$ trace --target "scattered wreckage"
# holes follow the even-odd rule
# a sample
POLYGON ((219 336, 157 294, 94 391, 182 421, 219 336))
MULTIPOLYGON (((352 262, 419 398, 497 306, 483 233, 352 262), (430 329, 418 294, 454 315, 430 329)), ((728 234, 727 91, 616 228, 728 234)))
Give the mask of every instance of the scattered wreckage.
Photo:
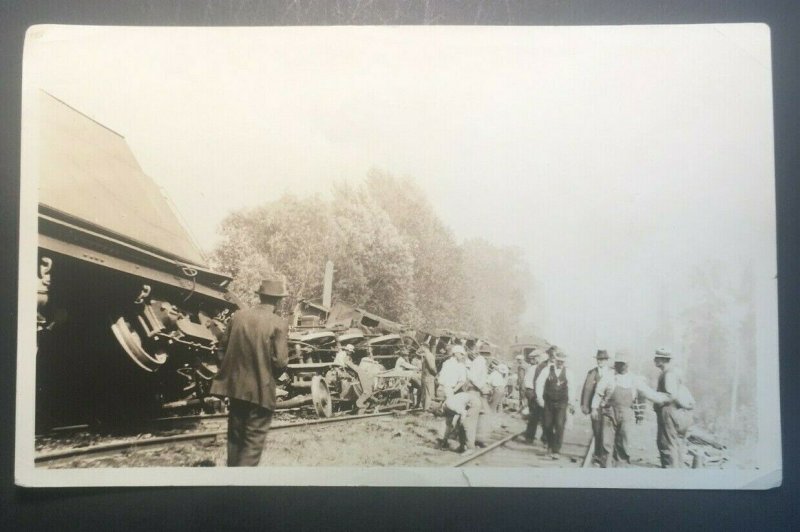
MULTIPOLYGON (((210 384, 218 370, 220 343, 232 313, 241 306, 226 289, 233 278, 212 270, 158 186, 142 170, 124 137, 48 94, 41 91, 38 130, 40 140, 37 289, 37 427, 44 428, 56 424, 108 422, 186 412, 223 410, 223 400, 209 395, 210 384)), ((472 350, 479 340, 471 334, 441 330, 426 334, 342 302, 330 305, 332 266, 326 265, 324 304, 301 300, 291 321, 289 365, 279 379, 279 409, 312 403, 318 416, 332 416, 333 410, 368 411, 409 407, 414 401, 413 390, 419 388, 420 373, 408 364, 396 364, 398 358, 428 344, 441 364, 449 346, 457 341, 472 350)))
POLYGON ((290 360, 285 373, 281 378, 280 406, 295 406, 311 402, 320 417, 332 416, 334 408, 360 413, 410 407, 415 399, 413 391, 420 388, 420 372, 414 369, 398 367, 397 361, 399 357, 412 354, 424 344, 438 354, 436 363, 441 364, 448 346, 458 342, 474 348, 478 339, 470 335, 441 330, 430 333, 415 331, 401 324, 370 313, 362 309, 338 302, 329 309, 323 304, 302 300, 295 311, 294 326, 289 336, 290 360))

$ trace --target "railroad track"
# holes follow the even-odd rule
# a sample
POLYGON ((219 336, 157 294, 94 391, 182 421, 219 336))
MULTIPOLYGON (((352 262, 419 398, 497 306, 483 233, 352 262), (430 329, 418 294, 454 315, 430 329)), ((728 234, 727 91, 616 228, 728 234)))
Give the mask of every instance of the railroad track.
MULTIPOLYGON (((195 441, 214 438, 227 435, 227 430, 215 430, 211 431, 200 431, 174 435, 106 443, 86 447, 74 448, 40 454, 34 458, 34 463, 39 466, 67 459, 73 459, 78 457, 99 456, 111 453, 120 453, 143 448, 188 441, 195 441)), ((272 425, 269 431, 297 429, 304 427, 357 420, 378 417, 421 411, 421 409, 405 409, 358 415, 344 415, 328 418, 296 422, 288 422, 272 425)), ((201 419, 227 417, 227 414, 215 415, 209 415, 195 416, 201 419)), ((184 421, 186 417, 181 418, 163 418, 184 421)))
MULTIPOLYGON (((507 445, 518 437, 524 437, 524 432, 512 434, 477 451, 453 463, 450 467, 462 467, 483 458, 485 460, 490 453, 501 449, 505 451, 507 466, 540 466, 544 464, 553 465, 566 464, 563 460, 559 463, 547 462, 527 443, 522 448, 508 449, 507 445), (513 460, 508 460, 508 455, 513 456, 513 460)), ((570 460, 569 464, 581 462, 578 467, 586 468, 591 466, 592 452, 594 444, 594 436, 587 444, 565 441, 561 450, 569 450, 569 453, 564 452, 564 457, 570 460), (584 450, 579 456, 572 456, 575 450, 584 450)))

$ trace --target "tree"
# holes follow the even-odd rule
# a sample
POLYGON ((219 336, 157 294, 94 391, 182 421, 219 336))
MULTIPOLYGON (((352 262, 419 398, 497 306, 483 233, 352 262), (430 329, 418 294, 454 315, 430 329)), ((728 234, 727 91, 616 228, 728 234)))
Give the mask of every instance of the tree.
POLYGON ((331 259, 335 266, 333 298, 416 328, 430 329, 443 327, 471 332, 501 344, 510 341, 518 331, 520 317, 526 306, 525 294, 533 287, 527 264, 519 249, 496 247, 483 240, 474 240, 458 245, 452 233, 439 218, 420 188, 411 179, 398 179, 388 174, 372 170, 363 183, 354 186, 345 182, 334 185, 330 202, 317 197, 301 199, 288 195, 255 209, 233 213, 221 225, 223 240, 212 255, 213 266, 235 277, 229 290, 249 303, 256 299, 253 290, 265 276, 281 275, 286 278, 289 297, 285 299, 284 310, 292 308, 296 300, 321 297, 324 264, 331 259))
POLYGON ((467 240, 463 245, 464 288, 468 303, 466 307, 464 326, 475 333, 485 336, 497 343, 507 343, 520 328, 520 321, 526 307, 526 295, 532 287, 532 276, 520 249, 512 247, 497 247, 482 239, 467 240))
POLYGON ((352 187, 342 182, 333 188, 332 222, 334 246, 333 259, 336 270, 334 286, 334 297, 365 308, 379 315, 416 326, 421 319, 415 304, 416 296, 414 285, 414 258, 408 246, 383 210, 375 204, 364 189, 352 187))
POLYGON ((388 173, 373 169, 367 175, 365 186, 372 200, 385 211, 394 226, 407 245, 414 259, 414 284, 422 327, 431 329, 437 327, 462 328, 461 317, 466 303, 462 264, 463 254, 452 233, 439 218, 424 193, 411 178, 397 178, 388 173))
POLYGON ((697 412, 699 421, 710 429, 740 442, 748 438, 755 438, 757 429, 754 418, 755 396, 755 381, 751 378, 742 380, 742 362, 748 360, 751 368, 756 363, 754 290, 753 270, 747 267, 738 272, 719 263, 710 263, 695 269, 691 278, 691 287, 696 295, 695 303, 684 311, 686 323, 683 333, 685 362, 688 380, 698 403, 697 412), (697 375, 702 376, 702 386, 692 386, 696 381, 697 375))
POLYGON ((279 275, 285 278, 289 295, 284 302, 284 308, 290 309, 298 299, 318 297, 321 292, 324 263, 333 251, 329 205, 318 197, 312 197, 301 200, 287 194, 279 200, 249 211, 234 213, 224 220, 221 229, 224 239, 212 255, 212 264, 235 277, 229 290, 251 304, 256 300, 253 290, 264 277, 279 275))

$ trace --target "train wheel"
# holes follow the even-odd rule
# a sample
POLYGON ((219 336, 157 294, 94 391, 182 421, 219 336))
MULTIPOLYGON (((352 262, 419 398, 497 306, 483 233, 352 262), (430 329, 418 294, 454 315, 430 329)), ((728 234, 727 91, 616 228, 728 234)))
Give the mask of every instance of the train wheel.
POLYGON ((153 372, 166 362, 167 356, 166 352, 158 352, 153 355, 149 354, 143 347, 141 337, 124 317, 120 317, 115 323, 111 325, 111 329, 119 344, 130 358, 140 367, 149 372, 153 372))
POLYGON ((312 402, 319 417, 327 418, 332 416, 332 402, 330 392, 327 384, 321 376, 316 375, 312 378, 311 385, 312 402))

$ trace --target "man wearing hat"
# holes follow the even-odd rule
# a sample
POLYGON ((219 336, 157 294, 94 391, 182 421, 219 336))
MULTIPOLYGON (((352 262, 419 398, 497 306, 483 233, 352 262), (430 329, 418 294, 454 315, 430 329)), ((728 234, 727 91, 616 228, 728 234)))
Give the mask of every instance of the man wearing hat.
POLYGON ((628 357, 623 353, 619 352, 615 355, 613 372, 605 372, 596 386, 596 390, 591 404, 592 412, 601 411, 600 419, 603 424, 601 434, 603 451, 600 456, 599 465, 604 468, 609 466, 609 457, 613 457, 613 465, 617 467, 630 464, 628 441, 628 432, 634 423, 634 414, 633 405, 642 398, 650 400, 657 404, 663 401, 666 397, 648 387, 643 377, 628 372, 628 357))
POLYGON ((276 379, 288 362, 288 323, 276 313, 276 308, 286 295, 282 280, 263 280, 258 292, 260 303, 251 308, 237 311, 231 319, 224 341, 226 348, 220 369, 212 385, 210 393, 229 398, 227 466, 255 466, 259 463, 266 437, 276 405, 276 379))
POLYGON ((479 348, 477 353, 473 351, 468 354, 471 360, 467 373, 467 383, 466 390, 482 403, 478 416, 469 416, 465 421, 465 429, 468 449, 475 445, 483 447, 488 440, 491 429, 489 398, 491 394, 491 388, 488 384, 488 364, 485 355, 491 355, 491 348, 484 342, 479 348))
POLYGON ((575 381, 571 372, 566 365, 566 355, 563 351, 556 349, 553 362, 549 362, 546 368, 542 370, 535 384, 536 399, 539 406, 544 409, 543 428, 551 458, 555 460, 559 460, 568 409, 573 413, 575 400, 575 381))
POLYGON ((594 439, 594 454, 593 459, 596 463, 600 463, 603 459, 603 453, 604 453, 602 432, 603 428, 603 419, 597 408, 592 409, 592 401, 595 395, 597 384, 608 370, 607 366, 609 358, 609 356, 606 350, 598 350, 596 356, 596 367, 589 370, 584 382, 581 394, 581 409, 584 415, 590 415, 591 422, 594 439))
POLYGON ((537 397, 536 382, 544 370, 549 364, 554 362, 557 346, 550 346, 545 353, 533 351, 529 354, 530 365, 526 373, 524 380, 524 391, 528 404, 529 410, 528 421, 525 433, 525 439, 527 443, 534 443, 537 429, 540 424, 542 425, 541 443, 547 447, 548 436, 545 430, 543 421, 544 417, 544 408, 538 404, 537 397))
POLYGON ((466 356, 464 348, 458 344, 449 349, 450 356, 443 364, 438 375, 438 382, 440 393, 443 399, 447 399, 454 394, 462 390, 466 383, 467 379, 467 369, 464 363, 466 356))
POLYGON ((505 364, 499 363, 496 359, 490 362, 490 370, 487 382, 492 390, 488 400, 490 408, 490 413, 495 414, 501 412, 501 408, 506 390, 506 377, 509 370, 505 364))
POLYGON ((655 351, 654 363, 661 371, 658 381, 657 391, 666 395, 665 401, 654 406, 657 416, 657 446, 659 450, 662 468, 684 468, 683 458, 684 454, 684 439, 687 431, 692 422, 692 415, 690 411, 694 406, 693 401, 684 384, 683 376, 679 369, 671 365, 672 353, 666 349, 660 348, 655 351))

